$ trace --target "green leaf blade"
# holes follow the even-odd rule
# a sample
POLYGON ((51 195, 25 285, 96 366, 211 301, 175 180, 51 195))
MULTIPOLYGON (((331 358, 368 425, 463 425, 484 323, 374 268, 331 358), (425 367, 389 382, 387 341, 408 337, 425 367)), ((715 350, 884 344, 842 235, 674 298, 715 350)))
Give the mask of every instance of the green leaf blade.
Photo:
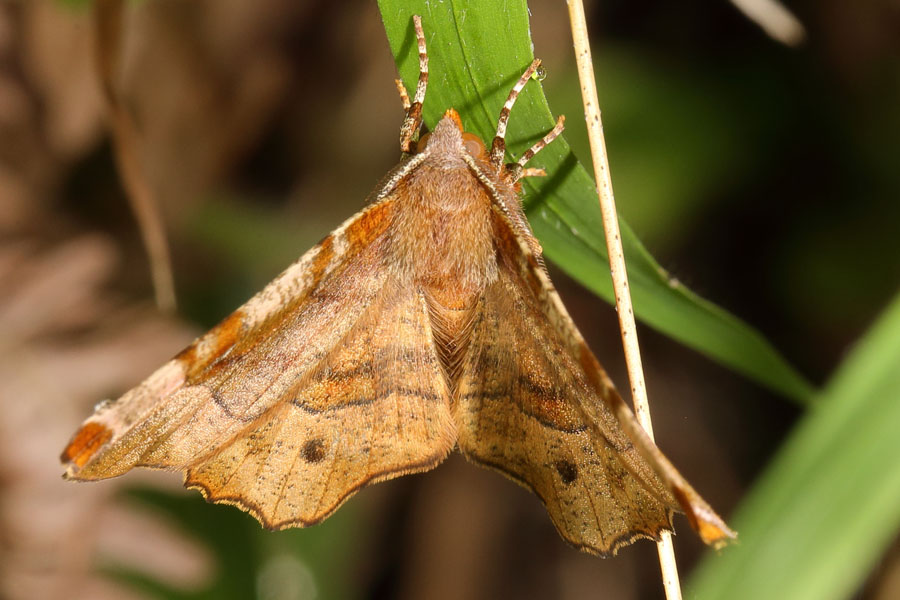
POLYGON ((826 387, 811 410, 790 437, 744 503, 733 522, 741 533, 740 544, 719 556, 711 556, 701 566, 691 584, 690 597, 701 599, 782 597, 796 599, 823 599, 848 597, 900 529, 900 438, 897 434, 900 413, 900 303, 899 295, 826 387))
MULTIPOLYGON (((379 2, 389 42, 403 80, 411 90, 419 73, 411 16, 422 15, 429 51, 429 88, 423 111, 426 124, 433 126, 448 107, 459 110, 466 128, 488 141, 493 138, 496 121, 510 87, 533 58, 526 2, 482 3, 453 0, 442 2, 383 0, 379 2)), ((814 388, 753 328, 672 280, 623 222, 622 235, 637 318, 688 346, 795 401, 805 401, 814 388)), ((608 301, 613 301, 605 243, 593 179, 576 159, 564 139, 558 139, 542 151, 530 165, 546 169, 548 177, 527 179, 525 209, 548 258, 577 280, 608 301)), ((510 154, 516 157, 554 126, 555 120, 539 85, 527 84, 514 109, 507 137, 510 154)))

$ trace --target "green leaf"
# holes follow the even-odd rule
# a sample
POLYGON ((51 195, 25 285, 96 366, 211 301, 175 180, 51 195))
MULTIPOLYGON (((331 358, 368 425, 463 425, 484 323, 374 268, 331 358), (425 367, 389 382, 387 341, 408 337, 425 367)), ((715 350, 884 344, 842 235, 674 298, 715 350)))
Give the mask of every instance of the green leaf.
POLYGON ((900 294, 833 377, 744 502, 733 522, 740 535, 740 544, 716 556, 709 556, 696 573, 688 597, 699 599, 788 598, 792 600, 842 598, 849 597, 900 529, 900 436, 897 431, 900 415, 900 294))
POLYGON ((90 8, 92 4, 92 0, 56 0, 58 4, 64 7, 72 9, 76 9, 81 10, 90 8))
MULTIPOLYGON (((380 0, 379 4, 391 49, 408 90, 414 89, 418 73, 418 62, 411 16, 421 14, 429 51, 429 85, 423 113, 426 124, 433 126, 449 106, 459 110, 466 128, 487 140, 492 139, 500 109, 510 88, 533 59, 527 4, 518 1, 494 2, 380 0)), ((812 394, 812 386, 755 330, 712 303, 707 302, 673 279, 649 254, 625 222, 620 225, 636 314, 642 321, 769 388, 800 402, 812 394)), ((546 168, 548 177, 526 179, 526 212, 548 258, 570 275, 611 303, 613 296, 601 220, 593 179, 577 160, 564 139, 559 138, 535 157, 530 166, 546 168)), ((517 157, 551 128, 555 121, 539 84, 527 84, 513 111, 507 137, 510 154, 517 157)))
POLYGON ((179 530, 204 544, 213 556, 215 575, 198 589, 182 590, 163 582, 133 566, 122 564, 110 558, 102 570, 118 581, 142 592, 148 597, 169 600, 237 600, 260 597, 295 597, 354 598, 351 582, 343 574, 345 562, 354 560, 353 533, 357 528, 355 513, 348 505, 325 522, 310 529, 292 529, 276 532, 264 530, 254 518, 230 506, 208 504, 195 492, 171 493, 139 486, 126 491, 126 498, 170 519, 179 530), (273 589, 280 591, 274 596, 273 589))

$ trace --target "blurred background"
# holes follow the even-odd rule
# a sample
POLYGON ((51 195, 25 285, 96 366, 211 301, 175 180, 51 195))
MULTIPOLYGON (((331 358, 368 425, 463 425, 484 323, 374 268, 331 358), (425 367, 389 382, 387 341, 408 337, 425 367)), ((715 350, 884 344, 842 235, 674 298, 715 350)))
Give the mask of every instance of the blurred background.
MULTIPOLYGON (((198 494, 182 491, 178 474, 140 471, 102 484, 64 484, 57 456, 73 431, 99 399, 117 397, 242 302, 354 211, 399 156, 397 134, 402 114, 393 81, 396 73, 374 2, 303 0, 150 0, 125 4, 120 55, 113 77, 117 96, 137 124, 135 155, 158 202, 170 244, 179 310, 168 317, 155 308, 147 256, 117 169, 97 59, 91 3, 53 0, 0 1, 0 553, 0 598, 497 598, 661 598, 655 546, 639 541, 607 561, 580 554, 561 542, 538 499, 496 474, 473 467, 456 455, 432 472, 364 489, 321 526, 269 534, 236 508, 206 505, 198 494)), ((811 381, 820 385, 891 297, 900 283, 900 8, 891 0, 856 2, 799 0, 790 4, 810 34, 798 49, 777 44, 726 2, 650 3, 611 1, 588 5, 613 179, 621 212, 657 259, 691 288, 759 328, 811 381)), ((658 443, 706 498, 727 518, 802 410, 644 327, 641 335, 658 443)), ((531 1, 534 45, 549 74, 543 83, 554 113, 568 115, 566 136, 584 160, 588 154, 564 4, 531 1)), ((622 388, 626 381, 614 311, 551 268, 551 274, 588 342, 622 388)), ((879 600, 900 597, 900 546, 895 541, 856 595, 879 600)), ((688 574, 704 549, 680 516, 676 546, 682 572, 688 574)))

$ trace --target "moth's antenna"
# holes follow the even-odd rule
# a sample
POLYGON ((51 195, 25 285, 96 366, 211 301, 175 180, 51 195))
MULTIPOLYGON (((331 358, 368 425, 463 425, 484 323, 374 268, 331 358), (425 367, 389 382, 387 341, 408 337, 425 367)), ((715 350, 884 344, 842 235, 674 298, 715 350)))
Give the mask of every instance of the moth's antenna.
POLYGON ((396 82, 406 114, 400 130, 400 140, 401 152, 410 153, 415 149, 412 139, 421 125, 422 119, 422 108, 428 80, 428 59, 425 38, 420 15, 413 15, 413 20, 419 56, 419 76, 414 96, 411 103, 403 82, 399 78, 396 82))
POLYGON ((519 94, 533 74, 541 64, 540 59, 535 59, 525 71, 511 90, 503 107, 499 116, 496 134, 492 142, 490 157, 491 163, 498 167, 502 164, 505 151, 505 137, 511 110, 519 94))

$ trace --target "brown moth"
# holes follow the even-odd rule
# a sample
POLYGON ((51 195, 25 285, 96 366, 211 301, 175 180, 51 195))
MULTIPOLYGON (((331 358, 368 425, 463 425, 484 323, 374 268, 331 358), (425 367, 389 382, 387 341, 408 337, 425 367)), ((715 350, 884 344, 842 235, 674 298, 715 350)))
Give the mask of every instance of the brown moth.
POLYGON ((705 542, 718 546, 735 536, 643 432, 569 317, 542 264, 540 249, 520 206, 518 179, 543 172, 523 166, 562 131, 563 119, 514 164, 503 165, 506 127, 512 105, 540 61, 530 65, 507 97, 490 150, 474 134, 464 133, 459 115, 450 108, 433 130, 416 141, 429 70, 421 19, 414 17, 421 72, 412 102, 398 80, 406 115, 400 137, 404 160, 387 175, 362 211, 348 220, 239 309, 118 400, 100 406, 73 437, 62 456, 68 480, 94 480, 118 476, 137 466, 181 470, 187 487, 199 490, 208 501, 237 505, 270 529, 312 525, 326 518, 362 486, 438 466, 455 446, 471 461, 502 473, 539 495, 562 537, 581 550, 608 556, 639 537, 657 539, 677 511, 684 511, 705 542))

